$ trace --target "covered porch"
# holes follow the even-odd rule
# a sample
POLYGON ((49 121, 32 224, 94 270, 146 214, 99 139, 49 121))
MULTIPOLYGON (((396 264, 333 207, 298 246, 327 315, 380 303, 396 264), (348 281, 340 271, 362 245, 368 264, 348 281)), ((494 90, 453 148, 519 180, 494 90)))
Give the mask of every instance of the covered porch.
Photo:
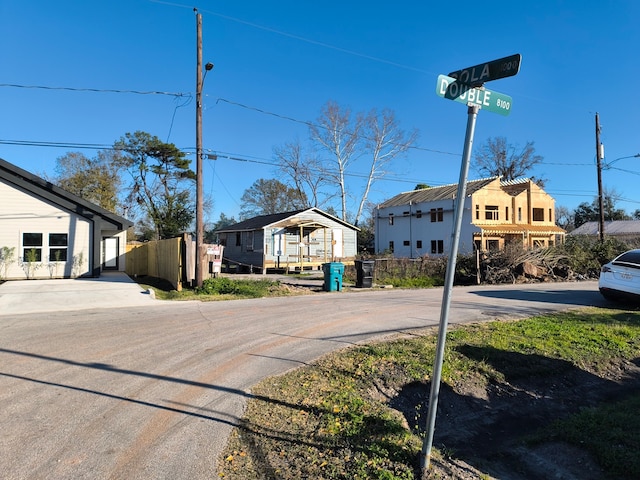
POLYGON ((563 244, 566 233, 562 228, 554 225, 539 226, 525 225, 484 225, 478 226, 480 230, 473 233, 473 240, 477 250, 483 251, 504 249, 507 244, 519 243, 525 248, 541 248, 554 246, 558 243, 563 244))

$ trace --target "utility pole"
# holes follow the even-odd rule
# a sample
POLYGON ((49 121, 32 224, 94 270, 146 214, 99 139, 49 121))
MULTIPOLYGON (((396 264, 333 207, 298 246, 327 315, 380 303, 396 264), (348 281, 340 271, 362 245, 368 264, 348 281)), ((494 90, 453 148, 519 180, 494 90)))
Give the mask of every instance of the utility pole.
POLYGON ((602 175, 602 146, 600 142, 600 130, 599 115, 596 111, 595 118, 596 150, 597 166, 598 195, 599 213, 599 238, 600 242, 604 242, 604 203, 603 198, 602 175))
POLYGON ((196 287, 201 288, 203 284, 203 257, 202 252, 204 240, 203 213, 203 175, 202 130, 202 88, 203 84, 202 65, 202 17, 194 7, 196 13, 197 33, 197 58, 196 91, 196 199, 196 226, 195 281, 196 287))

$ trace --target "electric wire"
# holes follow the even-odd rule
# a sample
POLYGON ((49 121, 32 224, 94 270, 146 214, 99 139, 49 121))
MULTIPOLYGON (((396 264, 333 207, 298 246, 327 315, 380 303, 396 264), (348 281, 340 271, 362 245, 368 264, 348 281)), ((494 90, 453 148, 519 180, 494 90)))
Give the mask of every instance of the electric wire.
POLYGON ((5 87, 29 89, 58 90, 80 92, 105 93, 110 93, 146 95, 163 95, 177 97, 189 97, 193 95, 190 92, 186 93, 182 93, 158 91, 145 91, 131 90, 109 89, 87 88, 65 87, 37 85, 30 85, 12 84, 0 83, 0 87, 5 87))

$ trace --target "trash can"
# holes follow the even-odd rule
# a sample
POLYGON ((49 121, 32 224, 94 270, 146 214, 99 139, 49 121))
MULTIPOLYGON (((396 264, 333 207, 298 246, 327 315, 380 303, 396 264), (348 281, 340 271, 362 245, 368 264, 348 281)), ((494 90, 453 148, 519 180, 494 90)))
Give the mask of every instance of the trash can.
POLYGON ((371 288, 373 285, 373 276, 375 261, 371 260, 355 260, 356 276, 356 287, 361 288, 371 288))
POLYGON ((324 275, 324 283, 323 287, 325 291, 342 291, 342 283, 344 271, 344 264, 337 262, 331 262, 322 264, 324 275))

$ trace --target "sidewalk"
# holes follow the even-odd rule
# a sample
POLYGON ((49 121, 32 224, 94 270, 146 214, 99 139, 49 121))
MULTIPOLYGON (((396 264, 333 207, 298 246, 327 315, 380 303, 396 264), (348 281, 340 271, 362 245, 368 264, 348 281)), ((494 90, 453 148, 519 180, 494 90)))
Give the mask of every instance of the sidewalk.
POLYGON ((151 295, 132 280, 123 272, 103 272, 100 278, 55 279, 47 280, 20 280, 8 281, 0 285, 0 316, 5 315, 66 311, 120 307, 152 306, 157 302, 151 295))

